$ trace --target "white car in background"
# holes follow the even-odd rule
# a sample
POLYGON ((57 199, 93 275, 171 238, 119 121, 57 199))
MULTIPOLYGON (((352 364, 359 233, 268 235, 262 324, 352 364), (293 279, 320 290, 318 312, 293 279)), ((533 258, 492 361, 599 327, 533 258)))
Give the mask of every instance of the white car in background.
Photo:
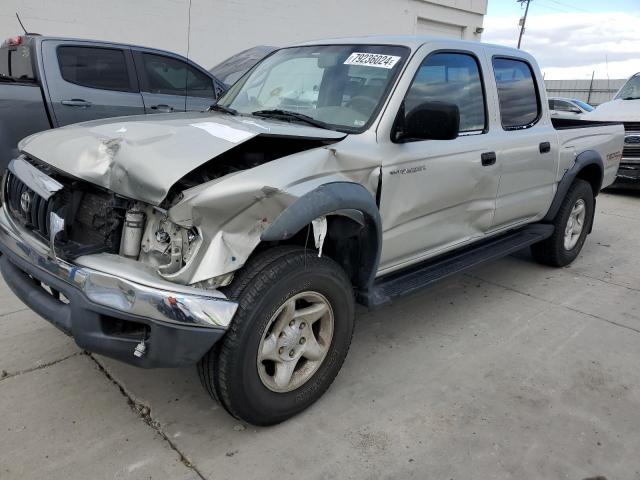
POLYGON ((584 114, 588 113, 594 110, 594 107, 580 100, 574 99, 555 97, 551 97, 548 99, 550 112, 553 118, 582 119, 584 114))
POLYGON ((632 76, 618 92, 613 100, 602 104, 593 111, 583 117, 584 119, 598 121, 608 121, 623 122, 625 129, 625 137, 623 153, 617 177, 616 186, 620 186, 640 188, 640 72, 632 76))

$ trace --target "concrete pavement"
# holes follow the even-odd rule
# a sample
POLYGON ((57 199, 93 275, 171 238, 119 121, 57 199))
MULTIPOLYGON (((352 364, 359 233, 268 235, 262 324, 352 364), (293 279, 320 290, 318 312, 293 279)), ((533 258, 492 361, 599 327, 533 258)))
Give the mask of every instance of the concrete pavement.
POLYGON ((235 421, 203 392, 194 369, 144 371, 80 351, 74 343, 20 304, 3 284, 0 293, 0 479, 202 478, 211 479, 353 478, 506 479, 560 478, 583 479, 600 475, 610 479, 640 479, 640 348, 640 195, 606 193, 598 198, 596 225, 579 259, 569 268, 553 269, 534 264, 524 252, 452 278, 377 312, 359 312, 353 344, 342 372, 326 395, 306 412, 274 428, 257 428, 235 421))

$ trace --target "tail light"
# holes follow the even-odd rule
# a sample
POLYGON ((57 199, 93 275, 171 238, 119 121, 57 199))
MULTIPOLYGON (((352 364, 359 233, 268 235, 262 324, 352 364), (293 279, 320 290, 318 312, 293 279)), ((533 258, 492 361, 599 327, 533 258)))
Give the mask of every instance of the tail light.
POLYGON ((1 46, 2 48, 9 47, 16 47, 22 44, 25 37, 21 36, 15 36, 7 39, 3 42, 1 46))

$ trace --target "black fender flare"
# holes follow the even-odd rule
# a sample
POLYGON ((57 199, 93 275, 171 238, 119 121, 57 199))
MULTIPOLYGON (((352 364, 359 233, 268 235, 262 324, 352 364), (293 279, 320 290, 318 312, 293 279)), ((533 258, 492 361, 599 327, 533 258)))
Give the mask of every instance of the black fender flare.
POLYGON ((351 182, 332 182, 320 186, 298 198, 295 202, 285 209, 261 235, 261 241, 266 242, 288 240, 306 226, 319 217, 329 215, 341 215, 349 218, 363 225, 361 243, 361 264, 357 276, 357 288, 361 291, 368 291, 373 284, 380 258, 382 243, 382 224, 379 210, 374 197, 365 187, 360 184, 351 182), (363 216, 356 215, 359 211, 363 216))
POLYGON ((549 209, 542 221, 547 222, 553 221, 566 195, 569 188, 583 169, 591 165, 595 165, 599 167, 602 175, 597 189, 594 190, 594 195, 597 196, 601 188, 604 172, 604 163, 599 153, 593 150, 587 150, 578 155, 573 166, 565 172, 558 185, 556 193, 549 209))

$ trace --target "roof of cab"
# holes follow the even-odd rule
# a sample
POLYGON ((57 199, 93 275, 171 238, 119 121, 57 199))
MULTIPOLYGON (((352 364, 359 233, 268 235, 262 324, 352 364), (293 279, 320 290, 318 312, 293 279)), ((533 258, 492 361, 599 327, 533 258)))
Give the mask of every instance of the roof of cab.
POLYGON ((139 45, 120 42, 116 41, 98 40, 86 38, 66 37, 50 36, 28 33, 20 36, 27 38, 30 41, 40 42, 45 41, 61 41, 75 43, 81 43, 99 46, 112 46, 133 48, 139 50, 154 52, 168 53, 169 54, 178 57, 185 58, 184 56, 169 50, 167 50, 139 45))
POLYGON ((465 45, 482 45, 503 50, 506 52, 520 56, 525 53, 521 50, 500 45, 484 43, 470 40, 458 40, 445 37, 418 35, 368 35, 366 36, 344 37, 314 40, 295 44, 294 46, 321 45, 352 44, 396 45, 409 47, 414 50, 427 43, 447 41, 447 43, 464 48, 465 45))

